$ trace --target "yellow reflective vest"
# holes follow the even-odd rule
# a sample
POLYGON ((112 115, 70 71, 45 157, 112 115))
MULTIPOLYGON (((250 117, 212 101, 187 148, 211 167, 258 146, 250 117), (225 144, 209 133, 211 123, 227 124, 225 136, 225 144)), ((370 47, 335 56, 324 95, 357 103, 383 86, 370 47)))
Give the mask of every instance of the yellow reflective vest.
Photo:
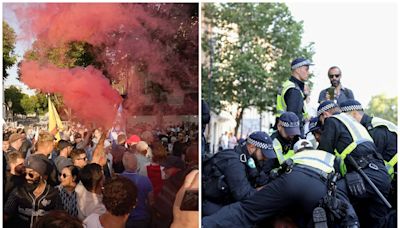
POLYGON ((273 141, 273 144, 274 150, 276 154, 277 158, 279 162, 279 164, 281 164, 286 160, 294 155, 294 151, 293 150, 289 150, 286 154, 283 154, 283 151, 282 146, 278 139, 275 138, 273 141))
POLYGON ((291 159, 292 159, 294 164, 299 164, 309 166, 320 170, 328 174, 335 171, 334 168, 334 163, 335 157, 334 155, 324 151, 320 150, 304 150, 293 155, 291 159))
MULTIPOLYGON (((299 87, 295 85, 295 83, 289 80, 285 81, 280 91, 277 95, 277 102, 276 107, 277 111, 276 116, 280 118, 281 114, 287 111, 287 107, 286 103, 284 99, 286 93, 289 89, 294 88, 298 89, 300 91, 303 98, 305 97, 303 92, 299 87)), ((304 103, 303 110, 303 117, 306 118, 308 117, 308 114, 305 109, 306 105, 304 103)))
POLYGON ((339 151, 335 150, 335 154, 339 157, 341 158, 340 169, 341 174, 344 176, 347 170, 344 161, 348 154, 349 154, 361 143, 369 141, 373 143, 373 140, 368 132, 365 127, 361 125, 361 124, 348 114, 344 113, 339 113, 341 114, 333 115, 332 117, 337 119, 343 123, 352 136, 353 142, 348 145, 342 152, 337 152, 339 151))

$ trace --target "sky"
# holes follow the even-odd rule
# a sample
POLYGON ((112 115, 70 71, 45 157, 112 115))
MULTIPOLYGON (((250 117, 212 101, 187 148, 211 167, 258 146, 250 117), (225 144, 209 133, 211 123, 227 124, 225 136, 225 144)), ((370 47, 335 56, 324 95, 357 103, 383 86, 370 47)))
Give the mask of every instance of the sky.
POLYGON ((302 20, 304 25, 303 43, 314 42, 315 55, 313 57, 314 66, 310 67, 316 77, 311 79, 314 85, 311 97, 312 106, 316 108, 320 91, 330 86, 327 72, 330 66, 339 66, 342 71, 342 84, 352 90, 356 99, 366 108, 373 95, 384 94, 389 97, 397 96, 398 91, 399 37, 398 5, 393 2, 369 2, 365 3, 357 2, 320 3, 316 2, 310 3, 297 3, 293 2, 287 4, 292 14, 297 21, 302 20))

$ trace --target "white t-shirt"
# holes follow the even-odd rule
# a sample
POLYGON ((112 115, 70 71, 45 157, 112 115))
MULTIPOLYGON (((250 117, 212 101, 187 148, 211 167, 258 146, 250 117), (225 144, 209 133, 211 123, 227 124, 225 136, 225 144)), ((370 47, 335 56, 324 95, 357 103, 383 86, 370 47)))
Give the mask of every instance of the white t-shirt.
POLYGON ((94 213, 92 214, 90 214, 83 222, 84 227, 89 228, 103 228, 103 227, 100 222, 99 217, 101 215, 94 213))

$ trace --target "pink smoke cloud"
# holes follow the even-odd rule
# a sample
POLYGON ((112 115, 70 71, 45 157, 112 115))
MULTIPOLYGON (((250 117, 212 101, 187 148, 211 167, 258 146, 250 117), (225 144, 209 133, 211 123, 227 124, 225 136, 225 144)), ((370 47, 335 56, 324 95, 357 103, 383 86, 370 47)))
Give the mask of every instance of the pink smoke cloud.
POLYGON ((96 123, 98 126, 102 126, 108 129, 112 124, 116 114, 117 106, 122 100, 121 96, 109 84, 108 80, 104 77, 100 71, 90 66, 86 68, 80 67, 76 67, 72 69, 60 69, 52 65, 41 66, 36 62, 32 61, 28 61, 21 64, 22 79, 29 87, 38 89, 46 93, 58 93, 64 96, 64 103, 79 117, 82 122, 96 123))

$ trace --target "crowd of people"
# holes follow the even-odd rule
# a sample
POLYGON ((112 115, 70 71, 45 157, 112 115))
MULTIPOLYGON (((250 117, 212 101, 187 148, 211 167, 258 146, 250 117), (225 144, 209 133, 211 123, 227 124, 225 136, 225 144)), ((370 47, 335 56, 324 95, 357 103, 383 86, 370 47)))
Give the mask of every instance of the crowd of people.
POLYGON ((192 177, 198 173, 198 157, 197 124, 183 123, 162 129, 147 130, 138 134, 126 135, 122 132, 116 133, 98 128, 86 127, 80 124, 72 124, 64 129, 57 129, 50 132, 43 128, 29 126, 23 127, 5 127, 3 131, 3 203, 4 227, 47 227, 52 224, 56 227, 85 227, 89 228, 106 227, 179 227, 183 224, 187 227, 198 227, 198 205, 193 205, 189 210, 184 207, 188 202, 187 191, 198 191, 198 184, 192 177))
MULTIPOLYGON (((397 221, 397 126, 389 121, 366 114, 361 104, 355 99, 352 91, 342 86, 340 82, 342 75, 340 68, 336 66, 330 67, 327 73, 332 86, 320 92, 316 116, 312 117, 308 115, 305 103, 309 95, 305 83, 308 78, 311 61, 304 58, 297 58, 291 64, 291 77, 283 83, 277 97, 276 112, 277 116, 274 131, 271 135, 261 131, 252 133, 233 148, 229 148, 229 138, 227 133, 221 136, 221 150, 214 154, 203 152, 202 171, 202 227, 376 227, 396 227, 397 221)), ((208 119, 202 122, 204 132, 208 119)))

